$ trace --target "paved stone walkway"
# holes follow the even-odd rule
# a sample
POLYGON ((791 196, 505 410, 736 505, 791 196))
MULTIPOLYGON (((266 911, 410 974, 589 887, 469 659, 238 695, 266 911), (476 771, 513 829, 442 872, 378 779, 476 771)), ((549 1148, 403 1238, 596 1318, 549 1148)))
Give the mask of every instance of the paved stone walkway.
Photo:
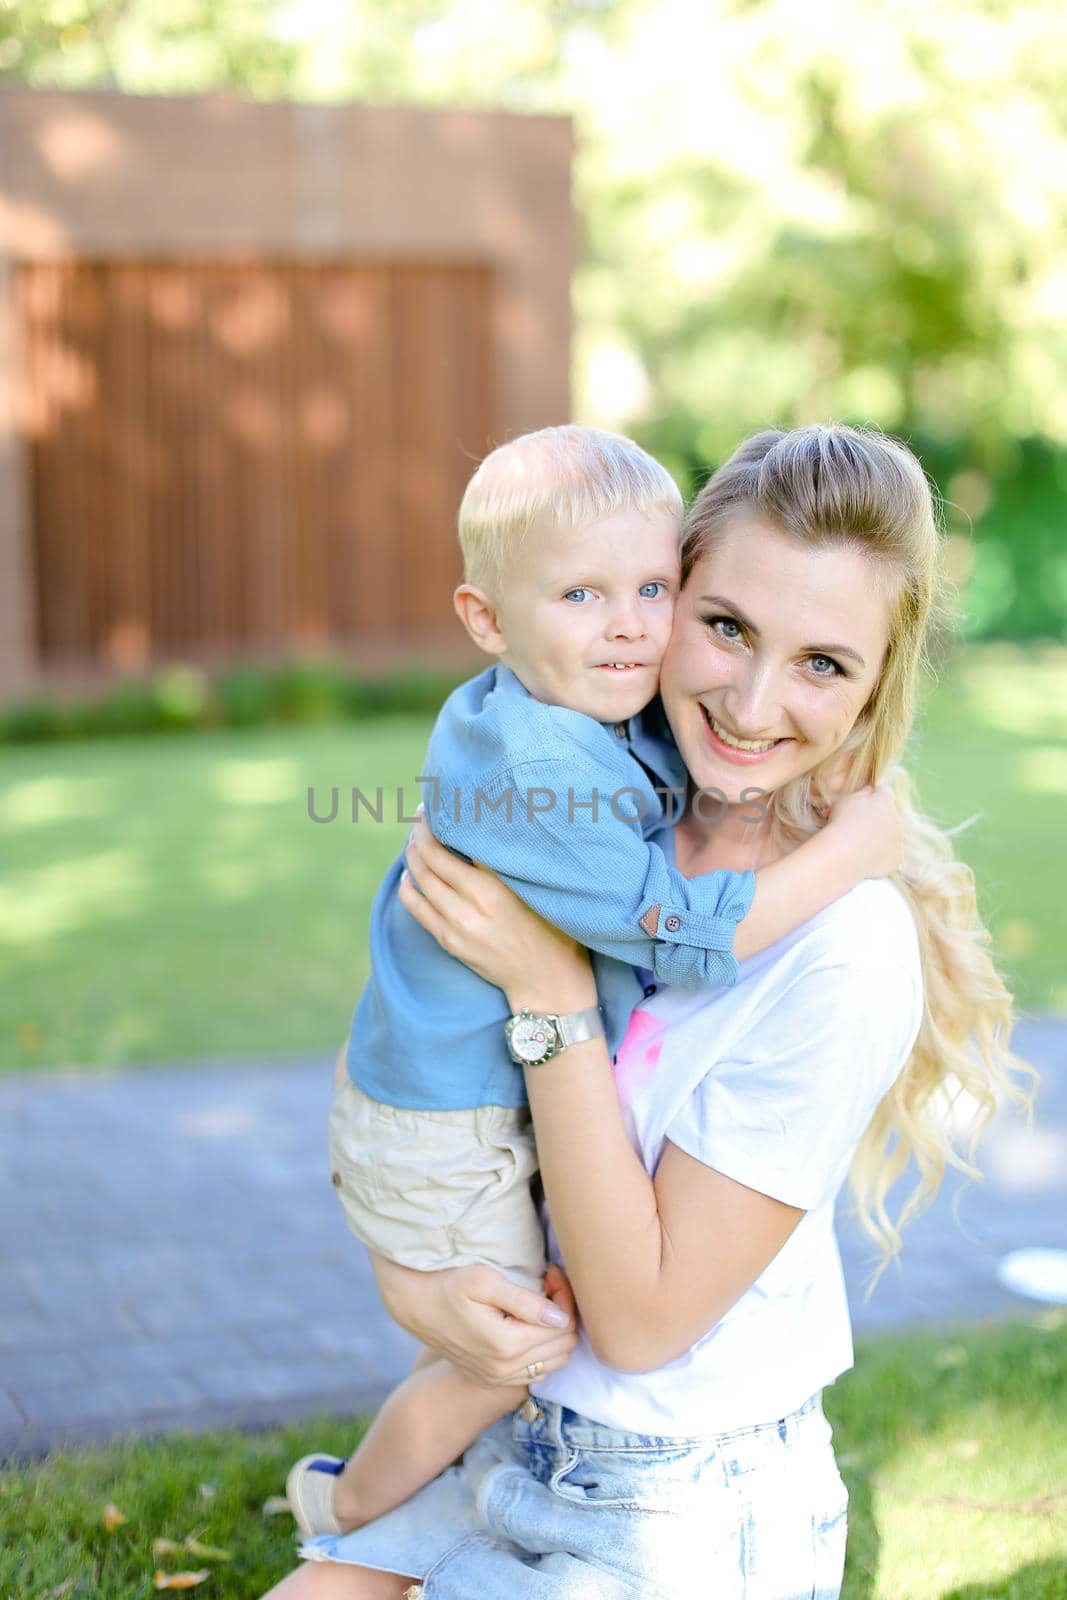
MULTIPOLYGON (((55 1443, 129 1431, 259 1424, 327 1410, 351 1411, 373 1406, 409 1366, 413 1343, 384 1315, 362 1252, 347 1234, 326 1173, 323 1142, 331 1063, 324 1058, 265 1064, 212 1063, 111 1073, 16 1075, 0 1078, 0 1456, 37 1453, 55 1443)), ((842 1246, 858 1330, 996 1316, 1030 1306, 997 1286, 993 1269, 1004 1252, 1023 1245, 1067 1246, 1067 1023, 1035 1020, 1020 1029, 1020 1048, 1042 1071, 1044 1081, 1034 1133, 1006 1114, 986 1144, 987 1183, 964 1196, 961 1235, 952 1217, 952 1181, 932 1212, 909 1232, 903 1267, 887 1272, 869 1303, 860 1297, 869 1250, 851 1227, 842 1227, 842 1246)))

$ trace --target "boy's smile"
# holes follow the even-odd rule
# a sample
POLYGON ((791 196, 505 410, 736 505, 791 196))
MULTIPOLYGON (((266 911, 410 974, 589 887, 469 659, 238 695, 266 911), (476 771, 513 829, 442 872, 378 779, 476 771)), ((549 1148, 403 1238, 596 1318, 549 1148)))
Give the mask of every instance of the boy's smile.
POLYGON ((627 510, 575 528, 534 529, 513 551, 494 608, 496 626, 491 639, 478 640, 506 663, 535 698, 608 722, 623 721, 642 709, 656 694, 660 662, 669 639, 679 579, 678 522, 672 515, 627 510))

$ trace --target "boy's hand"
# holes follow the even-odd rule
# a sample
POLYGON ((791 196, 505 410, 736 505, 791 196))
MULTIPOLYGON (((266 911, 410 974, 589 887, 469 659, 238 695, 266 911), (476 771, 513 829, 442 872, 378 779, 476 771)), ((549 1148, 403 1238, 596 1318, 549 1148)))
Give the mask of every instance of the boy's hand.
POLYGON ((838 844, 853 852, 861 870, 866 877, 884 877, 899 869, 903 858, 903 822, 891 790, 886 786, 870 786, 833 801, 826 830, 838 844))
POLYGON ((544 1293, 555 1305, 567 1315, 573 1325, 577 1323, 578 1317, 577 1304, 569 1281, 559 1264, 549 1263, 543 1281, 544 1293))

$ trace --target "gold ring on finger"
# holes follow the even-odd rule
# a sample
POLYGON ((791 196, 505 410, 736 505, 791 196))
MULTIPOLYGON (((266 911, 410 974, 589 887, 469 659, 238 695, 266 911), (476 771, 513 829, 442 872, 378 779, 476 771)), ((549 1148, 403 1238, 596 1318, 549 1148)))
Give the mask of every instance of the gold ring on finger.
POLYGON ((544 1372, 544 1361, 537 1360, 528 1364, 526 1369, 528 1377, 532 1380, 539 1378, 544 1372))

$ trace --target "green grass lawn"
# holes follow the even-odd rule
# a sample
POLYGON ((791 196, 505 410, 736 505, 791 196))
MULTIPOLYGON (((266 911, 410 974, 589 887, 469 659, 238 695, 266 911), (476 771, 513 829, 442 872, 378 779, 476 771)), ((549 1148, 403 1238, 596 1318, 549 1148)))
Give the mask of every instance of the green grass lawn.
MULTIPOLYGON (((939 1335, 930 1333, 861 1342, 855 1369, 828 1393, 827 1407, 851 1501, 845 1600, 1061 1600, 1067 1592, 1067 1320, 1058 1312, 1021 1324, 939 1335)), ((15 1599, 125 1600, 150 1595, 155 1571, 209 1570, 198 1594, 243 1600, 262 1594, 292 1563, 292 1525, 287 1516, 263 1517, 263 1504, 282 1491, 287 1467, 309 1442, 345 1453, 357 1433, 352 1423, 332 1420, 253 1435, 227 1434, 115 1445, 53 1456, 36 1468, 9 1471, 0 1481, 0 1593, 15 1599), (189 1536, 229 1554, 230 1560, 152 1548, 160 1537, 179 1545, 189 1536), (110 1505, 128 1519, 108 1532, 103 1516, 110 1505)))
POLYGON ((915 777, 923 805, 946 828, 976 816, 976 821, 955 840, 958 853, 975 870, 983 913, 994 934, 998 959, 1023 1007, 1067 1012, 1067 866, 1062 843, 1067 815, 1067 648, 1024 649, 1002 644, 967 647, 926 697, 906 763, 915 777))
MULTIPOLYGON (((395 820, 397 786, 415 804, 428 726, 422 717, 13 747, 0 753, 0 1068, 331 1050, 343 1036, 367 969, 366 928, 372 893, 407 830, 395 820), (385 820, 349 821, 352 786, 385 793, 385 820), (328 826, 308 820, 309 785, 328 814, 332 786, 340 790, 340 816, 328 826)), ((910 759, 924 803, 947 825, 981 813, 958 847, 978 872, 983 904, 1022 1004, 1067 1010, 1067 912, 1060 840, 1067 796, 1067 650, 970 646, 933 692, 910 759)))

